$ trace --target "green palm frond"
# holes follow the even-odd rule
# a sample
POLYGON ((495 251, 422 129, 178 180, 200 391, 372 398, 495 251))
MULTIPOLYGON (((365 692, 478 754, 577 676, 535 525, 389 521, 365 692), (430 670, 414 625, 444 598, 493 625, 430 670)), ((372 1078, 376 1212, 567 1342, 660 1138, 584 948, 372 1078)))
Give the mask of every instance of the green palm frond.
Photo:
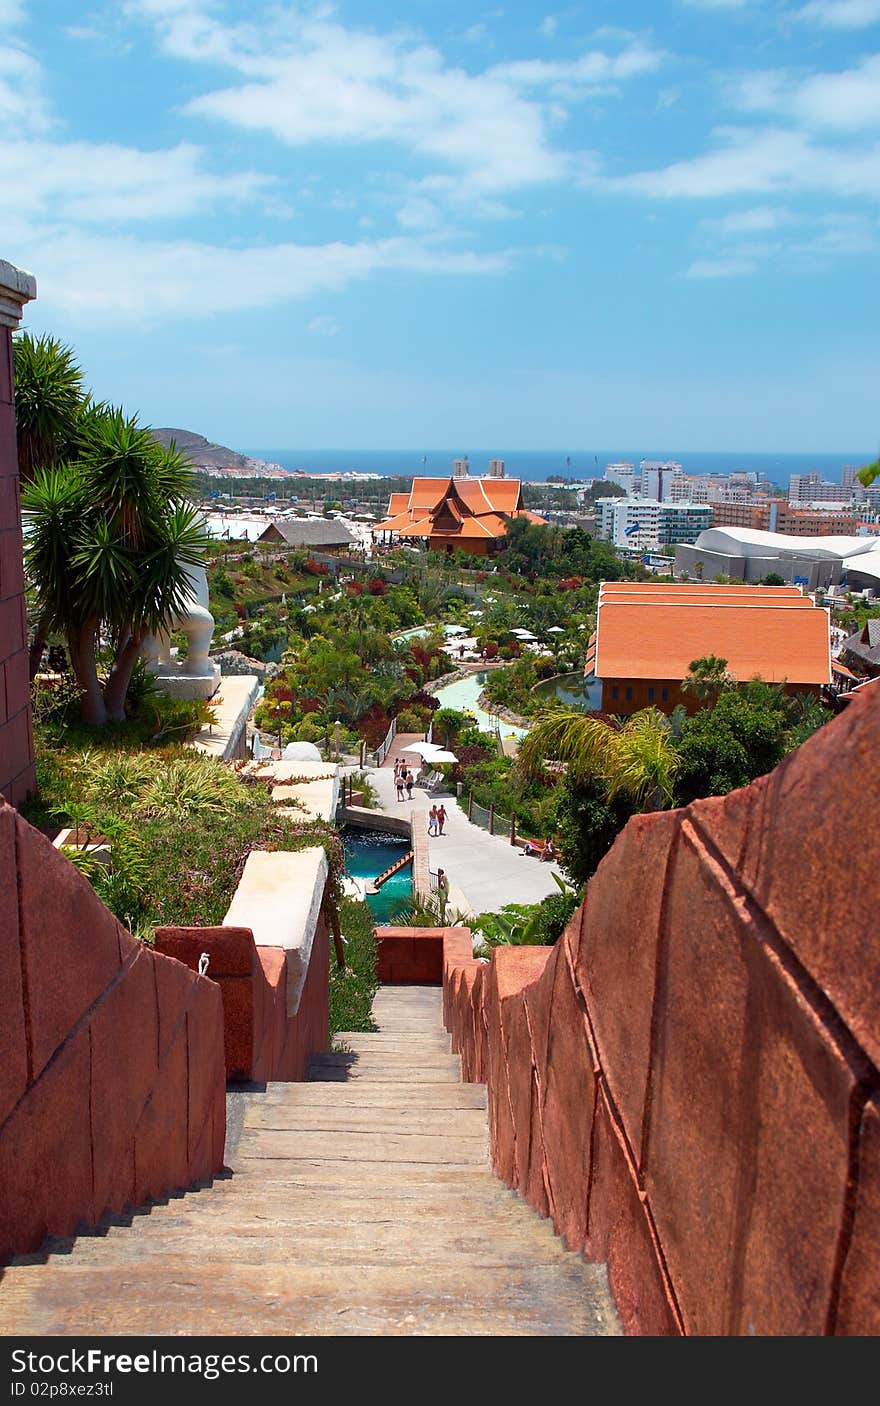
POLYGON ((22 480, 27 483, 42 468, 47 468, 70 457, 77 434, 77 423, 84 396, 83 373, 75 361, 73 350, 51 336, 34 337, 31 333, 23 333, 14 339, 15 408, 19 463, 22 480))

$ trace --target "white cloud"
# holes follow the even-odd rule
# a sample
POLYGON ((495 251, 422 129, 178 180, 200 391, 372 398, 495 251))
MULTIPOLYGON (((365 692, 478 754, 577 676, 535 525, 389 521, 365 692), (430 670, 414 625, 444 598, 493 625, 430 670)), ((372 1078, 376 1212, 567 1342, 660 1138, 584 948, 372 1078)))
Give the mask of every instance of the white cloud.
POLYGON ((252 309, 343 290, 352 283, 389 270, 456 276, 486 275, 506 272, 517 257, 516 250, 485 255, 451 248, 447 244, 402 237, 369 242, 316 245, 283 244, 232 249, 195 241, 163 241, 121 236, 116 237, 63 227, 38 230, 21 225, 10 243, 12 258, 17 256, 16 242, 27 251, 27 265, 39 271, 41 307, 76 317, 83 325, 201 319, 220 313, 248 313, 252 309))
POLYGON ((734 10, 744 8, 749 0, 683 0, 683 2, 693 8, 709 10, 734 10))
POLYGON ((880 53, 864 58, 856 67, 838 72, 816 73, 802 79, 784 71, 774 70, 746 74, 735 87, 733 97, 742 109, 758 112, 764 111, 787 116, 807 127, 844 131, 857 131, 880 125, 880 53))
POLYGON ((704 220, 701 224, 703 228, 722 238, 763 233, 777 229, 786 224, 790 223, 793 217, 787 209, 781 207, 760 206, 743 210, 733 211, 722 217, 704 220))
POLYGON ((827 29, 848 30, 856 30, 880 23, 880 0, 810 0, 810 2, 795 12, 795 18, 827 29))
POLYGON ((51 120, 45 92, 42 72, 38 63, 24 50, 14 46, 0 44, 0 132, 11 129, 17 133, 28 134, 45 131, 50 125, 51 120))
POLYGON ((873 200, 880 200, 880 146, 836 147, 817 143, 804 133, 774 128, 762 130, 723 127, 713 134, 718 145, 713 151, 658 169, 616 178, 607 183, 611 188, 656 198, 686 198, 703 199, 789 191, 813 192, 873 200))
POLYGON ((211 118, 246 130, 267 132, 294 148, 319 143, 358 145, 390 142, 407 150, 439 174, 453 172, 474 191, 503 192, 564 178, 570 170, 572 154, 558 148, 552 139, 570 104, 658 68, 665 56, 644 42, 627 35, 608 50, 592 50, 567 63, 528 62, 500 65, 475 73, 450 65, 438 49, 401 32, 375 33, 286 8, 264 13, 258 23, 224 25, 194 0, 128 0, 128 10, 154 23, 164 50, 181 58, 224 66, 238 76, 232 85, 212 89, 191 100, 184 110, 194 117, 211 118))
POLYGON ((538 27, 538 32, 545 38, 551 39, 556 36, 559 22, 557 17, 551 14, 544 17, 538 27))
POLYGON ((20 23, 24 17, 24 5, 23 0, 0 0, 0 27, 12 27, 20 23))
POLYGON ((111 143, 28 141, 0 142, 0 186, 16 192, 15 207, 19 217, 72 220, 85 225, 182 217, 221 202, 238 205, 258 198, 271 187, 271 179, 249 171, 218 176, 204 169, 201 149, 188 144, 151 152, 111 143))
POLYGON ((332 317, 325 315, 321 315, 311 319, 307 325, 307 330, 310 334, 330 337, 338 335, 342 329, 340 323, 332 317))

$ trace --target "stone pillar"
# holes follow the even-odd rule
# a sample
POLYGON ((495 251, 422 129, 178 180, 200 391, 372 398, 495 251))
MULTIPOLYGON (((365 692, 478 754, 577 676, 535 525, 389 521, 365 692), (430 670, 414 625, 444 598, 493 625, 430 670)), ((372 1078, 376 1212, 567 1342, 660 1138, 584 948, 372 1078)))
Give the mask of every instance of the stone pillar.
POLYGON ((28 643, 24 589, 22 536, 13 387, 12 331, 19 326, 24 304, 37 296, 34 278, 0 259, 0 794, 13 805, 18 805, 33 791, 35 784, 33 739, 28 672, 28 643))

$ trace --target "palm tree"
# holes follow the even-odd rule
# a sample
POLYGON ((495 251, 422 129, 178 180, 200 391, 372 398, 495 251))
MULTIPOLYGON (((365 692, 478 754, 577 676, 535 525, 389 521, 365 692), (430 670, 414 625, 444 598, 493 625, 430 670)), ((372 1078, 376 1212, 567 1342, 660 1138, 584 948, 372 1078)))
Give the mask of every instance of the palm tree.
POLYGON ((721 690, 733 682, 732 676, 727 672, 727 660, 712 654, 690 661, 688 674, 682 683, 682 692, 692 695, 704 704, 714 705, 721 690))
POLYGON ((49 336, 35 338, 27 332, 14 338, 15 411, 19 468, 22 482, 30 481, 38 468, 57 464, 73 456, 81 412, 86 404, 82 370, 75 362, 72 349, 49 336))
POLYGON ((584 782, 590 779, 600 779, 609 801, 621 794, 645 809, 662 809, 672 803, 679 756, 673 747, 668 719, 654 708, 635 713, 618 726, 568 707, 560 706, 543 713, 521 742, 517 762, 527 775, 539 774, 548 759, 565 764, 573 780, 584 782))
POLYGON ((38 638, 58 629, 66 635, 73 672, 81 689, 83 721, 97 725, 125 717, 125 701, 134 665, 146 635, 164 628, 190 592, 188 568, 202 562, 207 537, 199 512, 184 500, 189 483, 189 467, 173 447, 163 450, 137 422, 120 411, 101 408, 85 415, 79 457, 70 463, 39 467, 21 497, 29 529, 25 563, 36 593, 39 615, 38 638), (102 636, 110 642, 113 661, 103 686, 98 674, 98 651, 102 636))

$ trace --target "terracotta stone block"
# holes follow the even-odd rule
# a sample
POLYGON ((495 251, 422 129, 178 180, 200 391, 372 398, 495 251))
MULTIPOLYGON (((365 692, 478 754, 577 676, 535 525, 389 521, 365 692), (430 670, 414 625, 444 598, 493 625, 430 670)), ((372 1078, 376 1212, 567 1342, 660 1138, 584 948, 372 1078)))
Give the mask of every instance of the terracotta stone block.
POLYGON ((2 792, 12 807, 21 807, 34 793, 36 788, 35 771, 34 764, 30 763, 7 785, 2 787, 2 792))
POLYGON ((513 1182, 525 1196, 528 1191, 532 1116, 531 1109, 535 1088, 533 1074, 531 1042, 523 994, 526 987, 539 978, 553 952, 552 948, 540 947, 518 948, 500 947, 494 952, 492 965, 496 967, 502 1046, 505 1061, 508 1096, 513 1127, 514 1148, 513 1182))
POLYGON ((692 808, 694 822, 709 834, 730 865, 742 867, 741 878, 799 960, 826 993, 875 1064, 880 1064, 880 944, 852 941, 852 933, 876 927, 876 863, 871 844, 853 843, 848 847, 845 861, 828 858, 838 855, 843 825, 864 811, 864 796, 880 794, 880 689, 868 690, 849 704, 843 714, 821 729, 768 777, 724 804, 700 802, 692 808))
POLYGON ((119 972, 120 954, 116 920, 102 904, 88 882, 44 838, 17 816, 21 930, 32 1045, 33 1071, 36 1076, 62 1041, 119 972))
MULTIPOLYGON (((224 1010, 216 984, 200 977, 196 995, 187 1014, 188 1064, 188 1101, 187 1106, 188 1152, 191 1165, 199 1164, 200 1170, 193 1174, 201 1175, 203 1167, 201 1160, 204 1150, 197 1155, 197 1148, 202 1141, 207 1127, 212 1135, 215 1104, 225 1110, 225 1063, 221 1054, 224 1038, 224 1010)), ((229 978, 223 985, 237 984, 242 978, 229 978)))
POLYGON ((515 1185, 514 1128, 509 1094, 507 1065, 500 1013, 498 951, 488 967, 486 1012, 487 1016, 487 1048, 489 1071, 487 1079, 488 1109, 492 1163, 497 1174, 509 1185, 515 1185))
POLYGON ((187 1039, 184 1021, 160 1066, 158 1080, 138 1122, 134 1135, 135 1201, 139 1204, 168 1190, 185 1187, 189 1181, 187 1133, 187 1117, 181 1112, 187 1108, 188 1091, 187 1070, 187 1039))
POLYGON ((7 599, 13 596, 20 596, 24 589, 22 546, 21 538, 17 530, 13 529, 0 530, 0 599, 7 599))
POLYGON ((213 979, 222 976, 250 976, 255 960, 255 945, 252 931, 248 928, 224 927, 188 928, 167 926, 156 928, 156 950, 181 962, 197 972, 201 953, 206 952, 209 957, 208 975, 213 979))
POLYGON ((859 1135, 858 1158, 858 1180, 851 1236, 843 1267, 835 1332, 842 1335, 878 1336, 880 1332, 880 1278, 877 1273, 880 1262, 880 1103, 876 1097, 869 1101, 864 1110, 859 1135))
POLYGON ((714 869, 696 834, 685 824, 670 881, 667 956, 659 1000, 658 1039, 645 1185, 685 1324, 691 1333, 823 1332, 847 1178, 848 1112, 856 1075, 763 941, 722 871, 714 869))
POLYGON ((154 957, 153 971, 155 980, 158 1017, 158 1055, 160 1067, 168 1056, 174 1043, 185 1036, 185 1020, 187 1011, 198 978, 183 965, 158 953, 154 957))
POLYGON ((660 1262, 657 1240, 648 1214, 640 1196, 624 1146, 612 1119, 603 1091, 597 1099, 592 1139, 593 1155, 586 1252, 588 1259, 607 1263, 611 1287, 625 1332, 630 1335, 672 1336, 680 1333, 679 1322, 660 1262))
POLYGON ((134 1196, 134 1130, 158 1077, 158 1017, 152 955, 142 949, 123 970, 123 974, 98 1005, 89 1026, 91 1045, 95 1210, 98 1217, 107 1209, 118 1211, 134 1196))
MULTIPOLYGON (((14 654, 19 653, 25 644, 26 637, 22 630, 22 599, 19 594, 5 599, 0 599, 0 661, 4 661, 14 654)), ((4 481, 0 478, 0 493, 4 481)))
POLYGON ((594 1054, 590 1046, 586 1024, 564 948, 558 946, 552 993, 542 1114, 550 1202, 556 1227, 570 1249, 582 1249, 586 1238, 591 1136, 595 1095, 594 1054))
POLYGON ((13 360, 11 330, 3 327, 0 331, 0 403, 11 404, 13 400, 13 360))
POLYGON ((657 959, 668 855, 680 822, 678 814, 658 814, 633 817, 589 883, 576 964, 577 979, 588 1005, 600 1059, 610 1091, 637 1161, 640 1153, 649 1063, 657 959))
POLYGON ((224 977, 216 979, 222 999, 223 1030, 222 1034, 225 1057, 226 1077, 231 1080, 247 1080, 253 1077, 254 1052, 258 1038, 255 1022, 254 979, 249 977, 224 977))
POLYGON ((90 1069, 89 1034, 86 1029, 63 1045, 54 1061, 28 1091, 4 1125, 0 1137, 0 1263, 12 1254, 36 1251, 47 1234, 71 1235, 81 1219, 93 1219, 89 1073, 90 1069))
MULTIPOLYGON (((8 716, 6 704, 6 684, 5 680, 6 670, 6 664, 0 661, 0 728, 6 723, 8 716)), ((5 783, 8 783, 9 778, 5 778, 5 783)))
MULTIPOLYGON (((17 473, 8 473, 8 466, 0 462, 0 531, 11 531, 20 532, 21 527, 19 493, 19 482, 17 473)), ((0 444, 4 443, 4 435, 8 433, 9 424, 14 424, 14 416, 10 408, 0 404, 0 444)), ((3 650, 4 639, 0 633, 0 658, 6 657, 3 650)))
POLYGON ((15 844, 15 814, 9 806, 0 804, 0 891, 2 906, 2 920, 0 924, 0 1127, 24 1093, 28 1078, 28 1070, 20 957, 15 844))

